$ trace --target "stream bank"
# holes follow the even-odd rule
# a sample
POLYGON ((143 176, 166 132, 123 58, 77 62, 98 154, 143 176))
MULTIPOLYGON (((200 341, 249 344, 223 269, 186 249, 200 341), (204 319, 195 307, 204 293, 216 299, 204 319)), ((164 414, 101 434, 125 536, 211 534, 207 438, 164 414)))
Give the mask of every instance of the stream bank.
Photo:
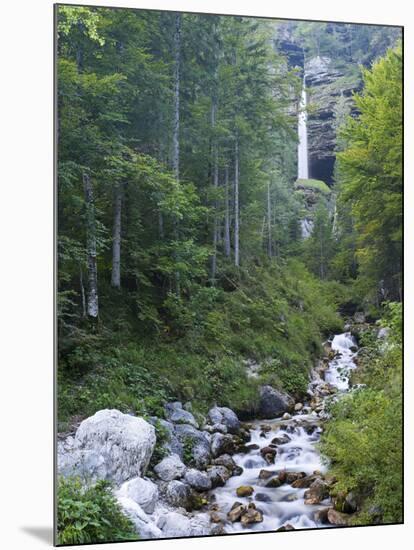
MULTIPOLYGON (((178 402, 166 404, 165 419, 154 418, 144 419, 112 410, 102 410, 82 422, 75 434, 58 443, 58 472, 64 476, 80 476, 86 482, 104 479, 112 481, 118 501, 124 511, 132 520, 141 538, 162 538, 243 532, 272 531, 311 528, 347 524, 349 515, 336 511, 329 495, 336 480, 328 475, 317 447, 327 417, 326 404, 348 390, 350 373, 356 366, 356 339, 348 332, 336 336, 325 345, 326 356, 312 372, 306 401, 297 404, 286 394, 266 390, 262 396, 266 404, 279 407, 280 415, 266 420, 257 420, 243 425, 230 408, 214 406, 201 426, 189 409, 178 402)), ((350 501, 348 511, 354 510, 350 501)))

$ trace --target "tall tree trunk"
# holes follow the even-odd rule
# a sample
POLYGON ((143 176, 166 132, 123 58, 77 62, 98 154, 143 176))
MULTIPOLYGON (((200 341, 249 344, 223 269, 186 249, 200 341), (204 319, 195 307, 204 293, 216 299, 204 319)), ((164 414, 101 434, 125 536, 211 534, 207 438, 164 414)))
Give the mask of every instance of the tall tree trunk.
MULTIPOLYGON (((179 182, 180 174, 179 167, 180 145, 179 139, 180 123, 180 76, 181 54, 181 14, 177 13, 175 17, 174 44, 174 90, 173 113, 173 136, 172 169, 178 183, 179 182)), ((178 271, 175 272, 176 295, 180 295, 181 290, 180 286, 180 275, 178 271)), ((179 235, 179 222, 177 217, 174 221, 174 233, 175 239, 178 243, 179 235)), ((178 255, 176 251, 175 256, 175 261, 178 262, 178 255)))
MULTIPOLYGON (((218 232, 218 219, 217 208, 218 210, 217 198, 214 201, 214 216, 213 239, 213 253, 211 261, 211 278, 214 285, 217 267, 217 254, 218 232)), ((216 138, 213 136, 213 145, 212 149, 213 163, 213 186, 216 194, 218 188, 219 178, 218 153, 218 147, 216 138)), ((212 103, 211 114, 211 124, 213 131, 216 125, 217 107, 217 97, 214 95, 212 103)))
POLYGON ((80 264, 79 267, 80 290, 81 291, 82 311, 82 316, 86 318, 87 313, 86 308, 86 300, 85 289, 83 279, 83 273, 82 264, 80 264))
POLYGON ((267 212, 268 234, 268 255, 270 259, 272 256, 272 226, 271 222, 272 220, 271 215, 272 217, 271 206, 270 185, 270 181, 268 181, 267 188, 267 212))
POLYGON ((112 262, 111 285, 115 288, 121 288, 121 235, 122 213, 123 189, 123 184, 119 182, 114 191, 114 206, 113 229, 112 254, 112 262))
POLYGON ((180 119, 180 75, 181 53, 181 14, 177 13, 175 17, 174 44, 174 89, 173 112, 173 137, 172 168, 178 182, 179 180, 179 154, 180 150, 179 143, 180 119))
POLYGON ((234 214, 235 218, 234 233, 234 260, 235 266, 239 267, 239 146, 238 135, 236 135, 235 144, 235 162, 234 185, 234 214))
POLYGON ((230 210, 229 199, 230 201, 229 194, 229 172, 227 164, 225 170, 225 214, 224 237, 224 245, 225 253, 226 257, 230 257, 231 253, 230 228, 230 210))
POLYGON ((95 204, 94 203, 93 188, 91 183, 89 174, 84 171, 83 176, 84 191, 86 211, 86 247, 87 257, 88 279, 87 314, 93 318, 97 318, 99 314, 98 297, 97 263, 96 240, 95 204))

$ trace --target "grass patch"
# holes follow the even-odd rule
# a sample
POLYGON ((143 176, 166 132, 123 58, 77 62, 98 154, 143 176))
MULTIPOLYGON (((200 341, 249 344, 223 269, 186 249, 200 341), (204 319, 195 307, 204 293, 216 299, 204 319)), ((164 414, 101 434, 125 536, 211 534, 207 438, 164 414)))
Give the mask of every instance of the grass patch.
POLYGON ((331 194, 331 190, 327 184, 321 180, 311 179, 299 179, 295 182, 294 187, 296 189, 309 189, 320 192, 325 195, 331 194))

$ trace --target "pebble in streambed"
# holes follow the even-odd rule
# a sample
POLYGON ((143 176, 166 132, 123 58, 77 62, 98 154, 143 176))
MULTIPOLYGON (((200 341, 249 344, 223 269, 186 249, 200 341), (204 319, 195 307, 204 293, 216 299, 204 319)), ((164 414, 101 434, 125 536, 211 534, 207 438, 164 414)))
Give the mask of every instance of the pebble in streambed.
POLYGON ((324 516, 330 503, 329 494, 329 480, 325 479, 326 468, 316 447, 322 431, 321 424, 325 400, 330 398, 336 391, 340 393, 348 391, 350 371, 356 367, 353 359, 355 355, 355 341, 349 332, 335 336, 332 342, 333 357, 324 373, 324 377, 312 382, 309 387, 312 401, 319 413, 311 410, 305 402, 305 407, 297 407, 297 412, 289 419, 278 418, 267 421, 255 421, 250 431, 250 451, 246 454, 235 454, 232 459, 244 470, 241 475, 229 479, 224 486, 211 491, 214 506, 225 519, 225 529, 226 533, 286 530, 325 527, 324 516))

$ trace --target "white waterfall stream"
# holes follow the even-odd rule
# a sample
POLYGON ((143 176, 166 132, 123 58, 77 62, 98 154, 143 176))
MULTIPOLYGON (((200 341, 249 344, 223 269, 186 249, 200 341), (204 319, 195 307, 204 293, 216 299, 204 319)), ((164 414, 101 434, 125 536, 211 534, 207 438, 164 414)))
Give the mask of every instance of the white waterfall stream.
POLYGON ((306 110, 307 104, 307 97, 305 83, 305 76, 303 82, 298 120, 298 136, 299 140, 298 147, 298 179, 309 179, 308 166, 308 150, 307 127, 307 114, 306 110))
POLYGON ((237 465, 243 468, 243 474, 230 478, 223 487, 214 489, 211 493, 214 502, 221 514, 226 515, 236 501, 244 505, 254 503, 263 515, 263 521, 244 525, 238 521, 232 523, 227 520, 224 527, 227 533, 243 532, 274 531, 288 524, 296 529, 318 528, 324 526, 315 514, 318 510, 325 509, 330 505, 329 497, 317 504, 305 504, 305 488, 294 488, 289 482, 276 487, 266 487, 267 480, 259 479, 260 470, 271 472, 270 476, 277 477, 282 472, 302 472, 308 476, 317 471, 323 474, 326 470, 326 466, 322 460, 316 444, 320 438, 323 428, 323 422, 326 415, 323 409, 326 400, 332 398, 324 393, 323 389, 328 384, 337 389, 336 396, 348 391, 350 371, 356 367, 354 360, 356 343, 349 332, 334 336, 331 346, 335 356, 329 363, 323 379, 318 377, 309 384, 310 394, 321 397, 322 407, 318 413, 305 405, 306 414, 299 412, 286 421, 281 418, 254 422, 250 431, 251 439, 248 444, 256 447, 246 454, 237 454, 232 457, 237 465), (275 438, 279 438, 276 457, 273 464, 269 464, 259 451, 275 442, 275 438), (246 497, 236 496, 236 488, 247 485, 253 488, 253 495, 246 497))

